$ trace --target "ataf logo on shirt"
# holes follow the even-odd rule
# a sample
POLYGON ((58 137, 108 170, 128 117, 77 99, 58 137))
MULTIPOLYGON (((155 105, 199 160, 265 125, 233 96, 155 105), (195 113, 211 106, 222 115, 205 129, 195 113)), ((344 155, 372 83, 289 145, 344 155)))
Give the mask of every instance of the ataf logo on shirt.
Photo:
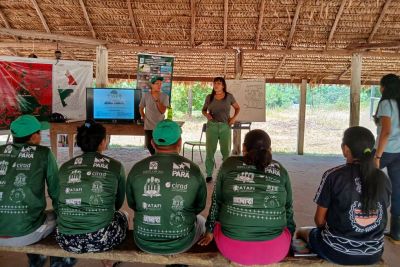
POLYGON ((161 225, 161 216, 154 216, 144 215, 143 218, 143 222, 144 224, 155 225, 161 225))
POLYGON ((22 187, 26 185, 26 181, 27 177, 25 174, 21 173, 19 174, 15 177, 14 186, 17 187, 22 187))
POLYGON ((68 183, 80 183, 81 181, 81 177, 82 175, 80 170, 73 170, 69 176, 68 179, 68 183))
POLYGON ((69 205, 76 206, 80 206, 81 204, 81 198, 75 198, 71 199, 66 199, 66 204, 69 205))
POLYGON ((71 188, 67 187, 65 190, 65 193, 68 194, 82 193, 82 188, 71 188))
POLYGON ((232 189, 233 189, 234 192, 255 192, 255 186, 249 185, 233 185, 232 189))
POLYGON ((100 159, 96 157, 95 156, 94 161, 93 167, 104 168, 104 169, 108 169, 109 164, 110 160, 111 159, 105 158, 100 158, 100 159))
POLYGON ((239 174, 238 174, 236 178, 233 180, 238 181, 239 181, 243 183, 254 183, 254 173, 247 172, 243 172, 239 174))
POLYGON ((0 175, 6 175, 9 163, 8 161, 2 160, 4 161, 0 161, 0 175))
POLYGON ((161 196, 160 191, 160 179, 153 177, 149 178, 148 178, 144 186, 144 191, 143 196, 150 197, 150 198, 154 197, 158 197, 161 196))
POLYGON ((184 162, 183 162, 179 164, 175 163, 173 163, 173 167, 172 174, 173 177, 190 178, 190 163, 184 162))
POLYGON ((34 157, 34 152, 36 151, 37 147, 35 146, 30 146, 26 147, 22 147, 22 148, 18 156, 18 158, 24 158, 33 159, 34 157))
POLYGON ((81 165, 83 161, 83 158, 81 157, 79 157, 75 159, 74 164, 75 165, 81 165))
POLYGON ((233 197, 233 205, 249 207, 252 207, 253 205, 253 198, 243 197, 233 197))
POLYGON ((161 210, 162 206, 162 204, 158 203, 151 203, 143 202, 142 205, 143 209, 146 210, 161 210))
POLYGON ((5 154, 11 154, 13 149, 12 145, 8 145, 4 148, 6 149, 2 152, 5 154))

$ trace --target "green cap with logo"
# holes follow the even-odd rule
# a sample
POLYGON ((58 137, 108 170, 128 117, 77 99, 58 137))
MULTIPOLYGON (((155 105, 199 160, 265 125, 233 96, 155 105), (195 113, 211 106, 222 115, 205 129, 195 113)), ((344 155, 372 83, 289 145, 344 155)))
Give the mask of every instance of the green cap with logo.
POLYGON ((153 139, 154 143, 160 146, 166 146, 171 145, 177 143, 181 136, 182 131, 180 125, 175 122, 171 120, 167 119, 158 123, 153 131, 153 139))
POLYGON ((161 76, 153 76, 150 80, 151 84, 153 84, 158 80, 162 81, 165 79, 161 76))
POLYGON ((50 127, 48 122, 39 122, 34 116, 30 115, 22 115, 12 122, 10 126, 11 134, 12 132, 13 137, 21 138, 22 137, 28 136, 38 131, 43 130, 49 129, 50 127))

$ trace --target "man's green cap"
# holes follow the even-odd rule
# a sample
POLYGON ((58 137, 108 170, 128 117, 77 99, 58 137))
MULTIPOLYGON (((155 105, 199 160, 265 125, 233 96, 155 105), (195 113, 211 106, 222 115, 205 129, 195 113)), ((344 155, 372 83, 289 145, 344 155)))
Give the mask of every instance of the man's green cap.
POLYGON ((171 120, 166 119, 158 123, 153 131, 153 139, 154 143, 160 146, 166 146, 171 145, 177 143, 181 136, 182 131, 180 126, 175 122, 171 120))
POLYGON ((34 116, 30 115, 22 115, 12 122, 10 126, 11 132, 13 136, 19 138, 23 137, 28 136, 38 131, 43 130, 49 129, 50 127, 48 122, 39 122, 34 116))
POLYGON ((165 79, 163 77, 159 76, 153 76, 150 81, 153 85, 157 80, 163 81, 165 79))

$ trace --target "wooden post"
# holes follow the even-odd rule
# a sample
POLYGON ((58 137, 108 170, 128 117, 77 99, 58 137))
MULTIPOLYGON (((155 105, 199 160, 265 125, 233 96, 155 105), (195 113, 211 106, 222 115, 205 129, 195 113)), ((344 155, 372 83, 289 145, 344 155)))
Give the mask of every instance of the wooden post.
POLYGON ((297 149, 298 155, 303 155, 304 153, 304 138, 305 124, 306 104, 307 81, 307 80, 302 78, 302 82, 300 86, 300 95, 299 112, 298 133, 298 140, 297 149))
POLYGON ((351 74, 350 97, 350 124, 349 122, 350 127, 353 126, 357 126, 359 125, 360 117, 360 100, 361 80, 362 58, 363 57, 359 54, 353 54, 351 64, 351 74))
MULTIPOLYGON (((232 155, 240 155, 241 153, 241 145, 242 147, 241 140, 241 130, 240 128, 238 129, 233 129, 233 144, 232 155)), ((235 56, 235 79, 241 79, 241 78, 243 71, 243 54, 242 52, 239 48, 235 56)))
POLYGON ((191 85, 188 90, 188 112, 190 119, 192 116, 192 112, 193 98, 193 94, 192 87, 193 83, 191 83, 191 85))
POLYGON ((100 45, 96 47, 96 86, 99 87, 103 87, 107 86, 108 82, 108 52, 107 48, 103 45, 100 45))

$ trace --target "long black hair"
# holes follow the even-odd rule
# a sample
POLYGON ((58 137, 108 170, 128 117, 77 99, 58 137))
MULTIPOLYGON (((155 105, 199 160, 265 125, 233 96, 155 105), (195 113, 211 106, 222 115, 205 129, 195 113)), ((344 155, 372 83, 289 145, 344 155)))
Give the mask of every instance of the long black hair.
MULTIPOLYGON (((394 74, 387 74, 381 78, 380 84, 383 89, 382 96, 377 106, 377 108, 374 117, 375 123, 379 123, 379 117, 378 119, 377 114, 379 107, 380 103, 384 100, 389 100, 391 99, 396 100, 398 108, 399 110, 400 106, 400 77, 394 74)), ((399 120, 400 118, 400 111, 399 113, 399 120)))
POLYGON ((95 152, 99 149, 98 148, 101 143, 106 137, 106 130, 104 126, 92 120, 86 120, 84 124, 77 128, 78 133, 77 134, 76 141, 77 139, 77 145, 80 147, 83 152, 95 152))
MULTIPOLYGON (((223 90, 225 94, 224 99, 224 101, 227 97, 228 93, 226 88, 227 88, 226 82, 224 78, 222 77, 216 77, 215 79, 214 77, 213 83, 218 82, 218 81, 222 83, 223 85, 223 90)), ((216 93, 215 92, 214 88, 213 88, 210 98, 210 103, 212 102, 216 93)))
POLYGON ((372 150, 375 143, 375 138, 371 131, 366 128, 359 126, 355 126, 347 129, 344 133, 342 144, 347 146, 350 150, 352 155, 356 162, 359 162, 360 169, 361 197, 361 209, 363 213, 368 214, 377 208, 377 203, 380 197, 384 193, 385 187, 385 179, 388 179, 386 175, 374 165, 372 150))
POLYGON ((269 136, 265 131, 258 129, 252 130, 246 134, 244 141, 244 145, 246 149, 247 153, 244 157, 244 162, 249 165, 255 165, 257 170, 262 170, 270 164, 272 160, 271 147, 271 140, 269 136))

